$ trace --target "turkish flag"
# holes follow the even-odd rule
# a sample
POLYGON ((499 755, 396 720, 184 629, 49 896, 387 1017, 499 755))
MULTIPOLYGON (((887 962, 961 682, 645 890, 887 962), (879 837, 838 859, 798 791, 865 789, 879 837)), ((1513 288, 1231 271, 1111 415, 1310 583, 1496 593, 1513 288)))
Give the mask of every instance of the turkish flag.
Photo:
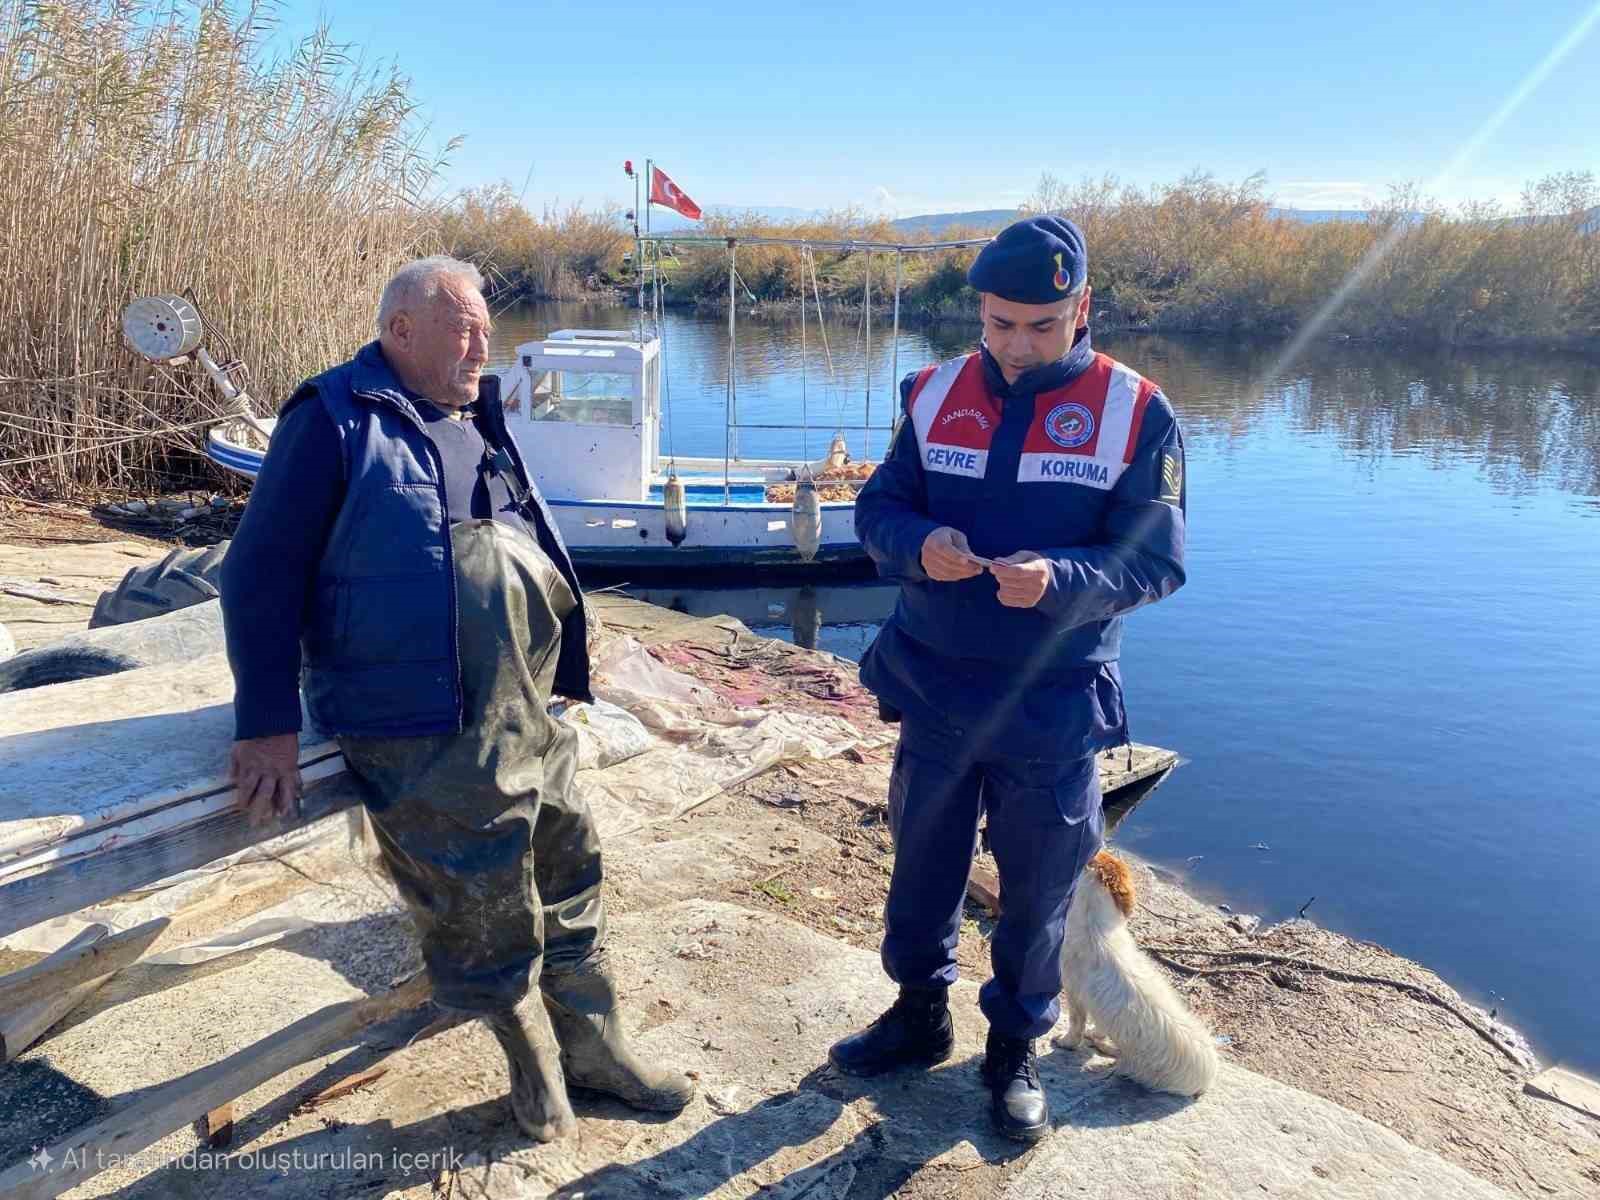
POLYGON ((673 180, 657 167, 652 167, 649 198, 650 202, 668 207, 693 220, 699 220, 703 214, 701 208, 676 185, 673 180))

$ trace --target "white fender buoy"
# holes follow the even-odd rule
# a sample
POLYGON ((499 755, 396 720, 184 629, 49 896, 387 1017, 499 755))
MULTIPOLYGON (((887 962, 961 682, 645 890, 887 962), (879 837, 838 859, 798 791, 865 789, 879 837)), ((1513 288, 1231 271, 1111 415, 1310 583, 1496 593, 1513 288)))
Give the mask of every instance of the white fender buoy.
POLYGON ((812 479, 807 478, 797 482, 792 507, 792 518, 791 522, 794 542, 803 561, 811 562, 818 552, 821 544, 822 516, 820 503, 815 483, 812 479))
POLYGON ((846 443, 842 433, 836 431, 833 437, 823 465, 824 470, 835 470, 843 467, 848 462, 848 453, 846 443))
POLYGON ((0 624, 0 661, 4 661, 14 656, 17 651, 16 644, 12 636, 3 624, 0 624))
POLYGON ((685 540, 687 533, 687 518, 685 488, 674 472, 669 477, 663 488, 663 508, 665 516, 665 532, 668 540, 675 548, 685 540))

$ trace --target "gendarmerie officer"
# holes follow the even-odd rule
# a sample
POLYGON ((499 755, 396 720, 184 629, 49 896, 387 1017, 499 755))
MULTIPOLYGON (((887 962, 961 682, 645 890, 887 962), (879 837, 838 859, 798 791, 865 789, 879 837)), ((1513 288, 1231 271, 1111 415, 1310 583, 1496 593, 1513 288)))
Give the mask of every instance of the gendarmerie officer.
POLYGON ((957 975, 956 952, 965 888, 983 813, 999 871, 1003 910, 992 944, 993 975, 979 995, 989 1026, 983 1071, 998 1128, 1012 1137, 1034 1141, 1049 1129, 1048 1107, 1037 1073, 1034 1042, 1057 1021, 1064 919, 1081 870, 1103 842, 1096 751, 1128 741, 1118 658, 1124 614, 1170 595, 1184 583, 1185 500, 1183 443, 1173 408, 1154 383, 1090 346, 1086 247, 1080 230, 1066 219, 1046 215, 1013 223, 980 252, 967 277, 981 296, 983 339, 978 351, 914 373, 900 383, 904 416, 889 454, 858 497, 856 531, 883 574, 900 582, 898 607, 862 660, 861 678, 902 728, 888 797, 896 856, 886 911, 882 964, 901 990, 896 1003, 866 1030, 833 1045, 829 1058, 840 1070, 861 1074, 943 1061, 954 1047, 946 994, 957 975))

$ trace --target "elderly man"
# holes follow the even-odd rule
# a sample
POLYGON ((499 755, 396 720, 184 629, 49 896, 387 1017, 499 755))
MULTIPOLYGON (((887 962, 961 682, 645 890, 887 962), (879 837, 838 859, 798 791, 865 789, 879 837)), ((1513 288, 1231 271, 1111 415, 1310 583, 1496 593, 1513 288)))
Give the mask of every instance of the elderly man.
POLYGON ((318 726, 337 735, 350 769, 359 779, 385 864, 410 909, 438 1003, 483 1015, 508 1057, 513 1114, 529 1137, 548 1142, 574 1128, 566 1086, 597 1090, 641 1109, 675 1111, 688 1102, 692 1086, 683 1075, 639 1060, 623 1039, 616 990, 604 968, 600 846, 586 804, 574 793, 575 735, 546 711, 552 694, 590 700, 583 600, 569 556, 506 425, 495 376, 484 374, 491 325, 476 268, 438 256, 404 266, 383 291, 377 338, 348 361, 304 383, 285 404, 243 520, 223 564, 222 605, 236 689, 236 735, 231 766, 240 802, 259 821, 288 812, 300 792, 297 758, 302 663, 307 708, 318 726))
POLYGON ((1174 410, 1154 384, 1090 347, 1086 249, 1081 233, 1069 220, 1044 216, 1012 224, 979 254, 967 278, 981 296, 983 341, 977 352, 909 375, 900 385, 905 416, 889 454, 857 499, 856 531, 882 572, 900 582, 898 607, 862 660, 861 676, 888 718, 903 721, 888 797, 896 854, 886 911, 882 961, 900 997, 870 1028, 833 1046, 829 1057, 840 1070, 862 1074, 943 1061, 954 1048, 946 991, 954 979, 964 893, 982 813, 999 872, 1003 910, 992 944, 993 975, 979 995, 989 1028, 983 1071, 997 1128, 1019 1140, 1036 1140, 1049 1128, 1033 1043, 1057 1021, 1064 920, 1080 871, 1101 845, 1103 828, 1094 752, 1128 740, 1118 665, 1123 614, 1171 594, 1184 582, 1184 454, 1174 410))

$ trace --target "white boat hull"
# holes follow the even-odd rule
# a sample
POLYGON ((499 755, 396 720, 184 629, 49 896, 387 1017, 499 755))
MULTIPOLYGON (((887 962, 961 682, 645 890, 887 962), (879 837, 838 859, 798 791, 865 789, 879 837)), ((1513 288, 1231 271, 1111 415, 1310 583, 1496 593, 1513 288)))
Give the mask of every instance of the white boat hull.
MULTIPOLYGON (((865 572, 870 565, 854 531, 854 505, 843 501, 821 504, 821 544, 813 562, 803 559, 795 543, 791 505, 763 502, 764 478, 776 464, 756 464, 733 464, 740 468, 755 467, 759 473, 732 481, 725 490, 722 480, 685 478, 688 491, 687 522, 684 540, 675 547, 666 536, 666 512, 660 500, 632 501, 546 498, 561 534, 578 566, 607 571, 712 571, 748 568, 785 572, 865 572)), ((266 454, 219 428, 211 432, 205 446, 209 458, 228 471, 254 479, 266 454)), ((270 430, 275 422, 262 422, 270 430)))

